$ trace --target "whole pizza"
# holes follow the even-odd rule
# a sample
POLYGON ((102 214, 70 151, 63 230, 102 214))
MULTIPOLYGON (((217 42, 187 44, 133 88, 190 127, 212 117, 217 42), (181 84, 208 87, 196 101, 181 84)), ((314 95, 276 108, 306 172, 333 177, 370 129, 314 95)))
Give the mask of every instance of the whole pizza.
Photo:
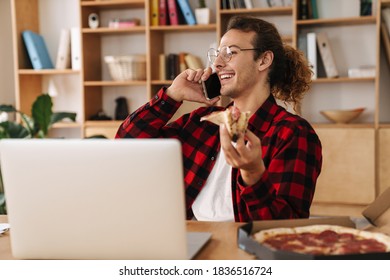
POLYGON ((313 225, 308 226, 289 228, 278 228, 259 231, 253 235, 253 238, 262 244, 276 250, 292 251, 298 253, 316 255, 337 255, 352 254, 379 253, 390 252, 390 236, 381 233, 377 233, 345 227, 332 225, 313 225))

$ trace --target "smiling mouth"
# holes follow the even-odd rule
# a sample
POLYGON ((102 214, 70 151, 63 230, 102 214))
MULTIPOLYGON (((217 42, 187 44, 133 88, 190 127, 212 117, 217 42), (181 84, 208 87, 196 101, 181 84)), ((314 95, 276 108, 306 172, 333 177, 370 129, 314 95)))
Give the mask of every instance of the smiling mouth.
POLYGON ((224 74, 220 75, 221 82, 223 80, 224 80, 232 78, 234 75, 232 74, 224 74))

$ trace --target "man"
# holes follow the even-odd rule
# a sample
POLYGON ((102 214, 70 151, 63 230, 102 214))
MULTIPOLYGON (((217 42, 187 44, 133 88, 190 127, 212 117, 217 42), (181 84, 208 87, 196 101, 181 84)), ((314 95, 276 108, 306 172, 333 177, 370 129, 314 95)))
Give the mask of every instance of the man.
POLYGON ((213 64, 221 82, 221 95, 231 97, 233 105, 243 112, 250 111, 250 116, 248 128, 244 135, 240 135, 236 143, 232 143, 229 133, 224 125, 218 126, 207 121, 201 122, 201 117, 226 108, 214 106, 218 101, 219 97, 208 100, 203 95, 199 80, 207 80, 211 73, 211 69, 188 69, 178 75, 169 87, 161 89, 153 99, 130 115, 119 128, 116 138, 177 138, 182 144, 186 194, 187 218, 200 220, 221 221, 233 220, 242 222, 269 219, 303 218, 308 217, 317 178, 320 173, 322 163, 321 144, 312 127, 303 118, 292 114, 276 104, 275 97, 286 102, 299 102, 308 89, 311 78, 311 71, 301 53, 290 47, 283 45, 281 38, 274 25, 253 17, 238 16, 232 18, 217 50, 210 49, 208 53, 209 60, 213 64), (181 117, 172 123, 167 124, 184 100, 203 103, 207 105, 181 117))

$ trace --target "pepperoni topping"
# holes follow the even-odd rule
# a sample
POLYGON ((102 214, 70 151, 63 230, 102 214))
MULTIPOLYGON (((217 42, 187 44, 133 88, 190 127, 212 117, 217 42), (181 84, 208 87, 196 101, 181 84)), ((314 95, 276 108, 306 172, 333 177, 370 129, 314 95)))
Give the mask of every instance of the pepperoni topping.
POLYGON ((336 254, 350 254, 386 252, 387 248, 383 243, 371 238, 364 238, 360 236, 349 233, 340 233, 330 230, 326 230, 319 233, 314 233, 306 232, 298 234, 297 233, 287 234, 280 234, 268 237, 263 243, 274 249, 278 250, 282 250, 315 255, 336 254))

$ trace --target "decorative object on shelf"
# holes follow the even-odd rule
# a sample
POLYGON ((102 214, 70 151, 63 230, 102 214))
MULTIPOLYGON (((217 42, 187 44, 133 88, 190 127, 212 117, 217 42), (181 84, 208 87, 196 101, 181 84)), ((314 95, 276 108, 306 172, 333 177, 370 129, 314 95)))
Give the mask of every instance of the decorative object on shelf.
POLYGON ((103 121, 107 120, 108 121, 112 120, 112 118, 108 116, 107 116, 103 110, 99 110, 96 114, 91 116, 89 119, 90 120, 99 121, 103 121))
POLYGON ((140 19, 138 18, 131 18, 129 19, 111 19, 109 22, 108 27, 111 28, 126 28, 130 27, 139 26, 140 24, 140 19))
POLYGON ((53 69, 54 67, 51 59, 44 39, 41 35, 34 32, 30 30, 26 30, 22 32, 22 36, 32 67, 37 70, 44 69, 53 69))
POLYGON ((95 13, 91 13, 90 15, 89 13, 88 20, 88 24, 90 28, 95 29, 99 27, 99 15, 95 13))
POLYGON ((127 99, 124 97, 119 97, 114 101, 116 101, 115 116, 115 120, 124 120, 129 114, 127 99))
POLYGON ((209 24, 210 22, 211 12, 210 8, 207 8, 205 1, 206 0, 199 0, 198 3, 198 8, 195 9, 195 15, 197 24, 209 24))
POLYGON ((331 121, 338 124, 345 124, 350 122, 357 118, 357 117, 366 109, 362 107, 362 108, 349 109, 345 110, 324 110, 320 111, 321 114, 331 121))
POLYGON ((368 66, 362 66, 355 68, 349 68, 348 71, 348 77, 353 78, 357 78, 370 77, 374 78, 376 75, 376 66, 372 65, 373 66, 366 65, 368 66))
POLYGON ((113 80, 117 81, 134 80, 146 80, 146 55, 130 55, 126 56, 105 56, 104 59, 108 66, 110 74, 113 80))

